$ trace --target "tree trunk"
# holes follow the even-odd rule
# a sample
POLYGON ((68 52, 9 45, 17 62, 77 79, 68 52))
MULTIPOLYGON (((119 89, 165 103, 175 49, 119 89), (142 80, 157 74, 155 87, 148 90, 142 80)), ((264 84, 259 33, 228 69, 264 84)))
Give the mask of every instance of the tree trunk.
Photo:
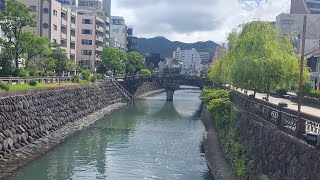
POLYGON ((254 89, 254 97, 256 97, 256 89, 254 89))
POLYGON ((269 101, 270 93, 270 85, 268 85, 267 94, 267 96, 266 99, 267 97, 266 101, 269 101))

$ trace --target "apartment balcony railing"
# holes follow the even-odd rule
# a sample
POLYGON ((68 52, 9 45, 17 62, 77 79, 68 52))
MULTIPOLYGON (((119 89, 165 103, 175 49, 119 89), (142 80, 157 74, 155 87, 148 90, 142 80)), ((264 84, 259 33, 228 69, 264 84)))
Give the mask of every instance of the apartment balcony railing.
POLYGON ((104 41, 104 37, 102 36, 96 36, 96 40, 102 42, 104 41))
POLYGON ((97 31, 104 32, 104 28, 101 26, 97 25, 96 28, 97 31))
POLYGON ((66 20, 62 18, 61 21, 61 25, 66 26, 67 26, 67 21, 66 20))
POLYGON ((67 35, 65 33, 61 32, 61 39, 67 40, 65 39, 67 39, 67 35))
POLYGON ((75 42, 76 41, 76 37, 75 36, 71 36, 70 39, 71 42, 75 42))
POLYGON ((75 53, 75 49, 70 49, 70 54, 74 55, 75 53))
POLYGON ((76 29, 76 25, 73 23, 71 23, 71 27, 70 25, 71 29, 76 29))
POLYGON ((103 47, 98 45, 96 47, 96 51, 102 51, 103 49, 103 47))

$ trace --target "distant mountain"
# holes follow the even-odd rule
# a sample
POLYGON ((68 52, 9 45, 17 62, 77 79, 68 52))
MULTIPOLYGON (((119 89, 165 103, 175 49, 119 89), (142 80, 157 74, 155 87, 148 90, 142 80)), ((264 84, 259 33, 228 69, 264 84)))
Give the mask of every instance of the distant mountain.
POLYGON ((189 49, 194 48, 199 52, 209 52, 212 56, 216 47, 218 46, 218 44, 212 41, 201 42, 191 43, 185 43, 177 41, 173 41, 173 42, 163 37, 156 37, 148 39, 144 38, 138 38, 138 51, 143 54, 150 53, 160 53, 162 58, 171 57, 172 57, 173 51, 174 51, 179 47, 182 49, 189 49))

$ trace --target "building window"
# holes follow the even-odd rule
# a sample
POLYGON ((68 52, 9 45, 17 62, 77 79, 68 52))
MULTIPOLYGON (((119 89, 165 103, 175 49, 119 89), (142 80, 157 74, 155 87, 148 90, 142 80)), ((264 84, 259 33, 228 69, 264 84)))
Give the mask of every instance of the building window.
POLYGON ((53 43, 57 43, 57 40, 55 39, 53 39, 53 43))
POLYGON ((43 23, 43 28, 47 29, 49 26, 47 23, 43 23))
POLYGON ((33 12, 37 12, 37 7, 35 6, 30 6, 30 8, 31 8, 33 12))
POLYGON ((82 34, 90 34, 91 35, 92 34, 92 30, 88 29, 82 29, 82 34))
POLYGON ((53 24, 53 28, 56 32, 57 30, 57 25, 53 24))
POLYGON ((92 50, 81 50, 81 55, 92 55, 92 50))
POLYGON ((43 8, 43 13, 46 14, 49 12, 48 8, 43 8))
POLYGON ((92 45, 92 40, 82 39, 82 44, 85 45, 92 45))
POLYGON ((56 10, 53 10, 53 15, 55 16, 59 15, 58 14, 56 10))
POLYGON ((92 24, 92 19, 82 19, 82 24, 92 24))

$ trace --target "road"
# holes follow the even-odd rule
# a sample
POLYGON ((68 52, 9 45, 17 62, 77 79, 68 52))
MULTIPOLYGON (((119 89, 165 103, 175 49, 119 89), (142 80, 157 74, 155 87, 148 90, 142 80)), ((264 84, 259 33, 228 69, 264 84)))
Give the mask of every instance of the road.
MULTIPOLYGON (((288 108, 294 110, 298 111, 298 104, 291 101, 289 100, 291 99, 278 98, 270 96, 269 98, 269 102, 275 104, 284 103, 288 104, 288 108)), ((314 116, 320 117, 320 109, 309 106, 302 105, 301 107, 301 111, 305 113, 310 114, 314 116)), ((256 98, 259 99, 263 99, 261 98, 266 97, 266 94, 262 93, 256 93, 256 98)), ((253 94, 253 91, 248 91, 248 95, 251 94, 253 94)), ((239 92, 244 93, 243 91, 238 90, 239 92)))

